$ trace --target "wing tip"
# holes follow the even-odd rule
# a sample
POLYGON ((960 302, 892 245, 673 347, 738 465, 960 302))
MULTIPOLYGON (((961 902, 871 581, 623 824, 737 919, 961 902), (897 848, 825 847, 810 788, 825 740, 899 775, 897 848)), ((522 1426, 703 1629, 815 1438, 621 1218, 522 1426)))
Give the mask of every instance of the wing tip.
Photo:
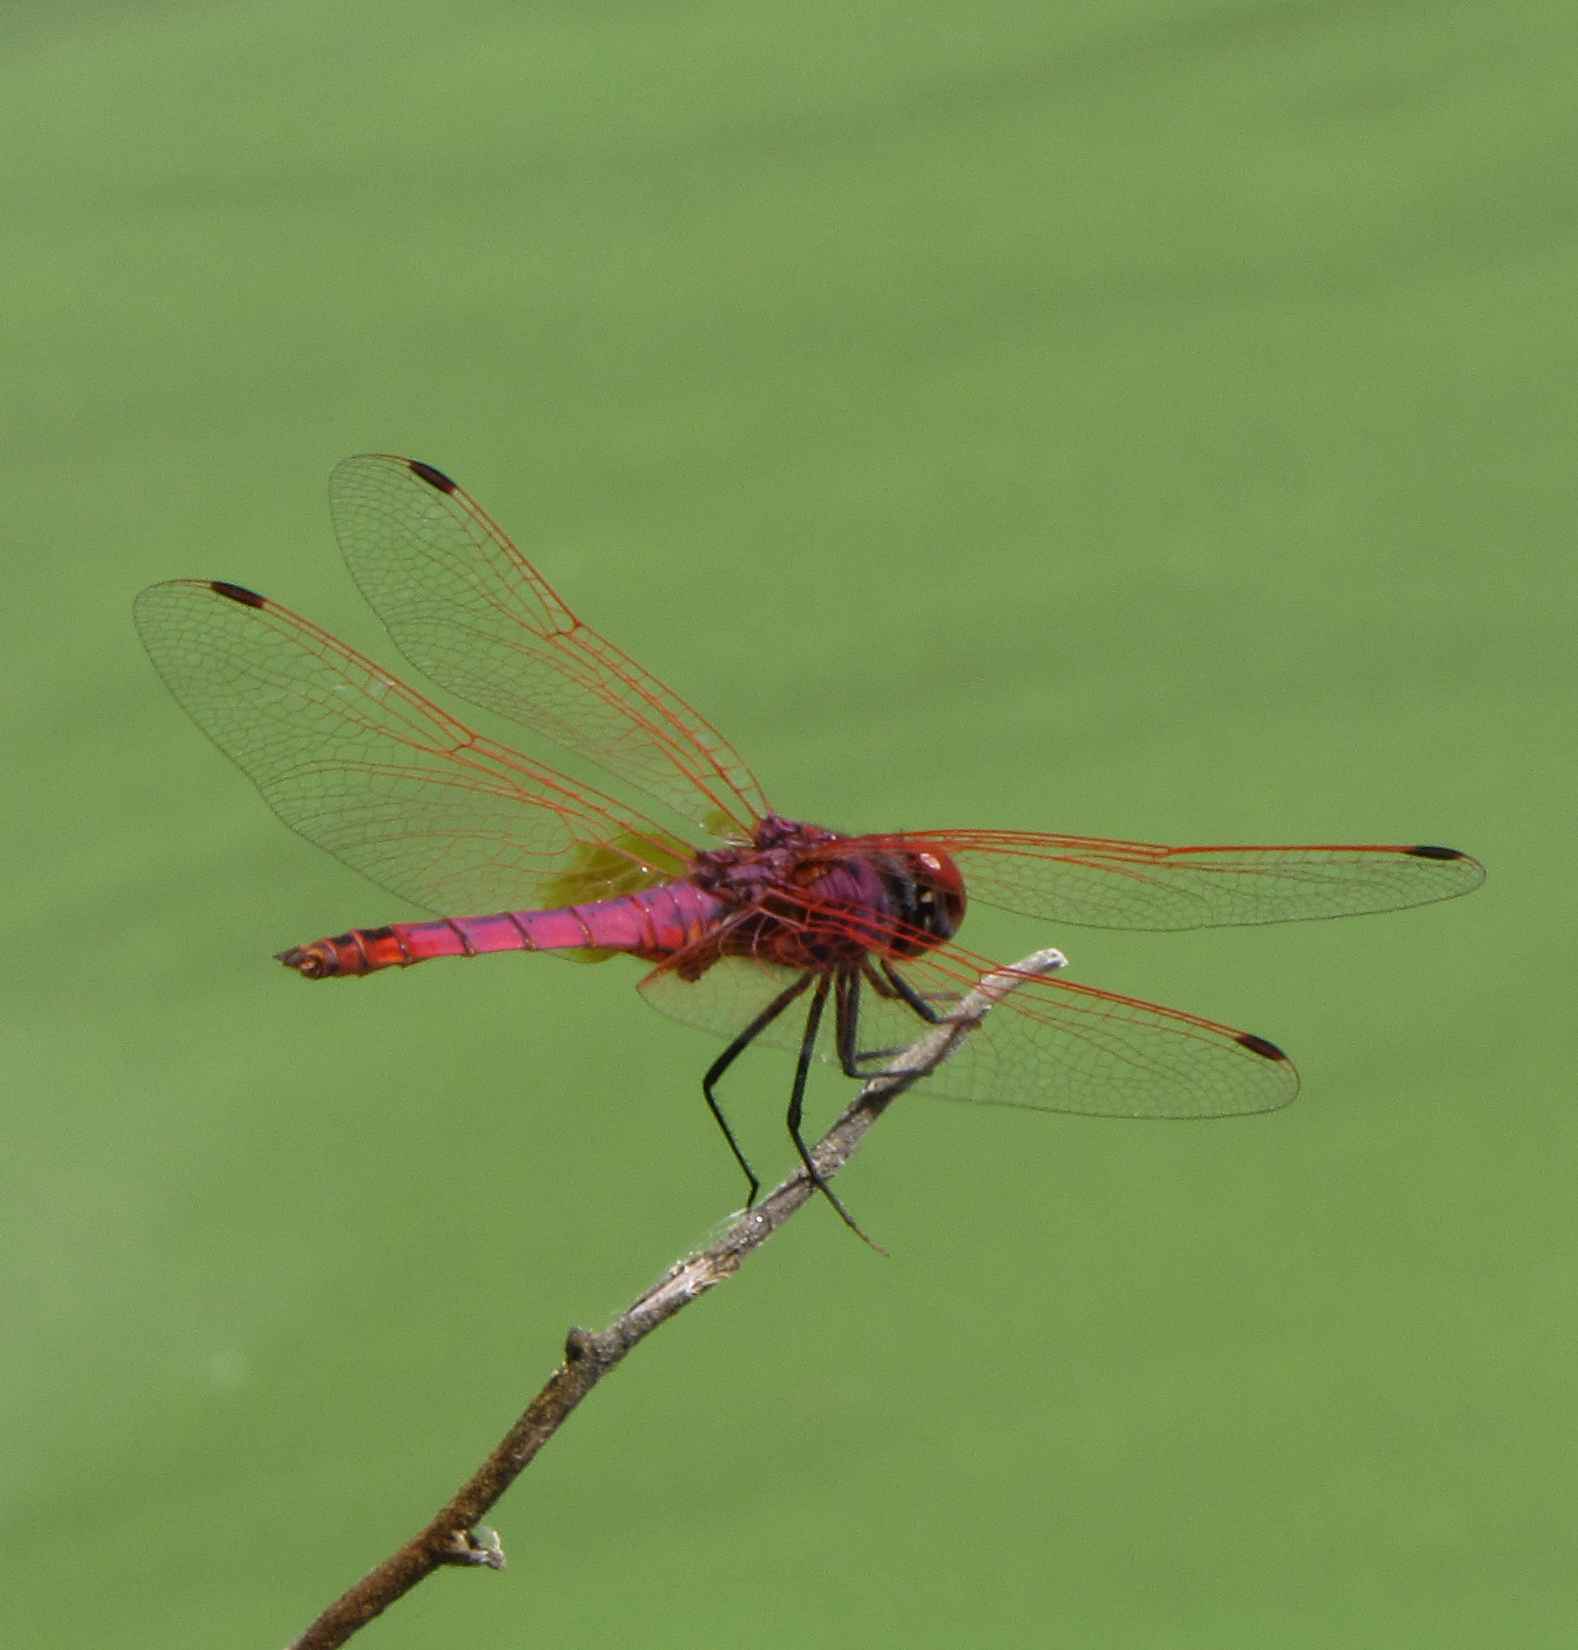
POLYGON ((1269 1040, 1249 1032, 1239 1032, 1235 1039, 1238 1044, 1253 1053, 1273 1062, 1291 1065, 1289 1057, 1279 1046, 1269 1040))
POLYGON ((406 464, 411 473, 437 490, 447 494, 454 494, 458 489, 458 484, 443 471, 432 465, 417 459, 406 459, 406 464))
POLYGON ((1484 864, 1472 855, 1460 850, 1437 844, 1414 844, 1404 851, 1410 857, 1445 866, 1456 866, 1456 872, 1446 874, 1455 876, 1457 884, 1448 894, 1469 892, 1483 883, 1487 874, 1484 864))
POLYGON ((266 598, 246 587, 226 581, 209 580, 206 587, 216 595, 245 606, 256 608, 264 608, 267 604, 266 598))

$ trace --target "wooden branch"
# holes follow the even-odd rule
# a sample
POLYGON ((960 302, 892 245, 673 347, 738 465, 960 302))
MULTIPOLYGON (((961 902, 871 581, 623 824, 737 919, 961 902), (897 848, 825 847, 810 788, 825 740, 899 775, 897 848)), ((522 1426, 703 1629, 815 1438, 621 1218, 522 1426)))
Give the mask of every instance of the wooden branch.
MULTIPOLYGON (((653 1330, 730 1276, 812 1196, 812 1184, 802 1168, 753 1208, 740 1214, 714 1244, 677 1262, 608 1327, 596 1333, 572 1328, 565 1341, 564 1360, 489 1456, 430 1523, 325 1610, 292 1645, 290 1650, 327 1650, 340 1645, 435 1570, 449 1564, 503 1569, 506 1559, 495 1535, 478 1524, 593 1387, 653 1330)), ((1000 999, 1028 979, 1049 974, 1066 965, 1062 953, 1048 948, 983 979, 960 1003, 955 1013, 894 1059, 887 1073, 870 1081, 811 1152, 821 1175, 830 1180, 857 1150, 866 1133, 896 1097, 947 1058, 1000 999)))

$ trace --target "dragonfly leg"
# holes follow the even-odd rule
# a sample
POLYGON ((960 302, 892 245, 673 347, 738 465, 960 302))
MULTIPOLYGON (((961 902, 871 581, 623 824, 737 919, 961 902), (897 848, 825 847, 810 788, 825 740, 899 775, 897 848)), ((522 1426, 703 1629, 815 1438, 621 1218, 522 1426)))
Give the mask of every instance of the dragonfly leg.
POLYGON ((929 1024, 938 1024, 948 1019, 960 1000, 960 992, 919 992, 884 959, 880 974, 868 958, 861 960, 861 975, 878 995, 888 1001, 901 1000, 929 1024))
POLYGON ((863 977, 884 997, 893 995, 874 973, 868 960, 863 959, 858 973, 852 969, 841 971, 838 977, 838 994, 835 1000, 836 1022, 836 1048, 841 1069, 846 1076, 860 1080, 879 1074, 862 1069, 861 1062, 890 1055, 897 1050, 860 1050, 858 1045, 860 990, 863 977))
POLYGON ((847 976, 847 987, 837 1001, 840 1063, 845 1075, 863 1080, 885 1075, 881 1066, 872 1067, 871 1062, 889 1060, 903 1051, 899 1046, 864 1049, 858 1047, 859 992, 862 978, 884 999, 902 1001, 926 1024, 937 1025, 949 1018, 941 1012, 883 959, 880 975, 868 958, 862 960, 858 976, 852 972, 847 976))
MULTIPOLYGON (((821 1174, 801 1133, 804 1090, 831 981, 828 974, 823 973, 819 979, 808 1010, 787 1116, 787 1127, 811 1183, 828 1201, 851 1230, 880 1254, 885 1252, 865 1233, 821 1174)), ((844 973, 837 975, 838 985, 835 1012, 842 1031, 846 990, 844 973)))
POLYGON ((809 987, 814 976, 809 970, 777 996, 737 1034, 709 1068, 703 1079, 703 1091, 707 1104, 747 1179, 749 1187, 746 1208, 753 1206, 761 1183, 745 1156, 715 1096, 714 1089, 718 1081, 744 1050, 797 998, 809 987))
POLYGON ((929 998, 918 991, 884 959, 881 965, 882 972, 895 995, 905 1002, 920 1018, 932 1025, 939 1024, 949 1016, 938 1012, 929 998))

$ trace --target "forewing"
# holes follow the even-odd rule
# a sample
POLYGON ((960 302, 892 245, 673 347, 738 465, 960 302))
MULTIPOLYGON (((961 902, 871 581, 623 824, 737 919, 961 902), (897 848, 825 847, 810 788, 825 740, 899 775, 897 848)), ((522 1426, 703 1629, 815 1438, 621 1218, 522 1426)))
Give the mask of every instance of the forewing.
POLYGON ((487 708, 585 756, 707 830, 742 837, 769 810, 753 775, 729 742, 681 697, 575 615, 481 506, 445 474, 424 463, 390 455, 363 455, 342 461, 331 478, 331 507, 337 533, 352 574, 403 654, 430 679, 473 704, 487 708))
POLYGON ((853 838, 837 843, 836 850, 942 851, 962 872, 967 898, 1024 914, 1082 926, 1135 930, 1175 930, 1317 919, 1393 910, 1463 895, 1484 881, 1480 862, 1456 850, 1428 845, 1241 845, 1176 846, 1109 839, 992 830, 938 830, 853 838))
MULTIPOLYGON (((1211 1118, 1265 1112, 1290 1103, 1298 1093, 1298 1075, 1290 1059, 1269 1040, 1204 1018, 1055 977, 1026 975, 961 1043, 956 1053, 919 1084, 915 1092, 1055 1112, 1130 1118, 1211 1118)), ((906 979, 923 994, 939 998, 972 988, 987 972, 1011 972, 951 946, 940 953, 899 965, 906 979)))
POLYGON ((144 644, 171 692, 205 732, 241 768, 284 823, 403 899, 442 914, 467 914, 551 902, 550 893, 568 877, 584 900, 684 873, 686 849, 659 827, 503 744, 485 738, 367 659, 292 611, 238 586, 206 581, 174 581, 149 587, 138 597, 134 613, 144 644))
MULTIPOLYGON (((914 1093, 1074 1114, 1142 1118, 1209 1118, 1270 1111, 1291 1102, 1299 1090, 1296 1070, 1283 1052, 1264 1038, 1191 1014, 1052 977, 1027 974, 958 1045, 950 1057, 916 1084, 914 1093)), ((653 971, 641 985, 648 1000, 678 1020, 731 1039, 796 977, 793 971, 755 959, 727 958, 689 980, 681 957, 653 971)), ((862 1075, 876 1075, 898 1053, 928 1032, 929 1021, 892 986, 877 957, 861 972, 857 1045, 862 1075)), ((951 945, 893 966, 929 1010, 944 1017, 986 974, 1013 972, 951 945)), ((800 1045, 805 1011, 793 1005, 757 1039, 761 1044, 793 1053, 800 1045)), ((801 927, 808 939, 848 934, 837 913, 808 911, 801 927)), ((817 1054, 825 1061, 838 1059, 831 1025, 825 1023, 817 1054)))

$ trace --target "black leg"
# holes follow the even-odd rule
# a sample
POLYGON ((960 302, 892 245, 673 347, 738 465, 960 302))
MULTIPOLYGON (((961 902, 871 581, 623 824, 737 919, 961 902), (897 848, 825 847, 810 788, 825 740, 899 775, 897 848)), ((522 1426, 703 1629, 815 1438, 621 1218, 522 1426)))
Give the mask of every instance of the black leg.
MULTIPOLYGON (((831 981, 828 974, 822 973, 809 1007, 787 1115, 787 1127, 811 1183, 828 1201, 851 1230, 879 1252, 884 1252, 864 1232, 820 1173, 801 1133, 801 1125, 804 1090, 819 1028, 831 981)), ((843 972, 837 976, 838 992, 835 1010, 837 1019, 844 1019, 845 991, 843 972)))
MULTIPOLYGON (((754 1204, 760 1185, 714 1095, 714 1086, 741 1053, 797 998, 809 987, 815 975, 808 971, 783 991, 734 1038, 709 1068, 703 1079, 704 1096, 714 1118, 724 1135, 749 1184, 747 1209, 754 1204)), ((802 1050, 802 1063, 808 1057, 802 1050)), ((825 995, 825 975, 822 990, 825 995)), ((799 1082, 803 1088, 803 1074, 799 1082)))
POLYGON ((941 1023, 947 1016, 939 1013, 925 997, 920 993, 884 959, 881 965, 882 972, 898 997, 902 999, 922 1020, 934 1025, 941 1023))
POLYGON ((863 958, 859 971, 851 967, 841 968, 835 978, 835 1040, 840 1068, 846 1076, 857 1078, 861 1076, 856 1063, 860 1057, 858 1051, 859 999, 861 976, 871 966, 863 958))
POLYGON ((861 960, 860 973, 877 995, 888 1001, 901 1000, 928 1023, 936 1024, 948 1019, 952 1007, 957 1005, 960 996, 958 992, 920 993, 884 959, 880 974, 868 957, 861 960), (949 1006, 940 1012, 934 1005, 940 1003, 949 1006))
POLYGON ((850 973, 837 1001, 840 1016, 838 1045, 841 1068, 848 1077, 866 1080, 885 1074, 880 1066, 873 1069, 871 1062, 890 1059, 903 1051, 900 1045, 867 1049, 858 1048, 858 1019, 860 986, 862 978, 877 995, 888 1001, 901 1001, 926 1024, 936 1025, 948 1020, 948 1015, 939 1011, 883 958, 880 975, 868 956, 861 961, 858 974, 850 973))
POLYGON ((898 994, 876 971, 868 957, 861 960, 858 971, 851 970, 839 978, 843 989, 836 1005, 839 1014, 837 1044, 840 1066, 845 1075, 858 1080, 865 1081, 883 1074, 881 1066, 872 1069, 871 1062, 887 1059, 900 1052, 898 1046, 863 1050, 859 1047, 860 983, 865 981, 877 996, 889 1001, 895 1000, 898 994))
POLYGON ((862 1063, 891 1056, 899 1051, 895 1048, 867 1050, 859 1049, 859 1026, 861 981, 864 977, 881 996, 890 999, 895 995, 874 973, 868 960, 863 959, 858 973, 852 969, 839 973, 840 994, 836 1000, 837 1022, 837 1050, 841 1069, 846 1076, 862 1081, 882 1073, 862 1068, 862 1063))

